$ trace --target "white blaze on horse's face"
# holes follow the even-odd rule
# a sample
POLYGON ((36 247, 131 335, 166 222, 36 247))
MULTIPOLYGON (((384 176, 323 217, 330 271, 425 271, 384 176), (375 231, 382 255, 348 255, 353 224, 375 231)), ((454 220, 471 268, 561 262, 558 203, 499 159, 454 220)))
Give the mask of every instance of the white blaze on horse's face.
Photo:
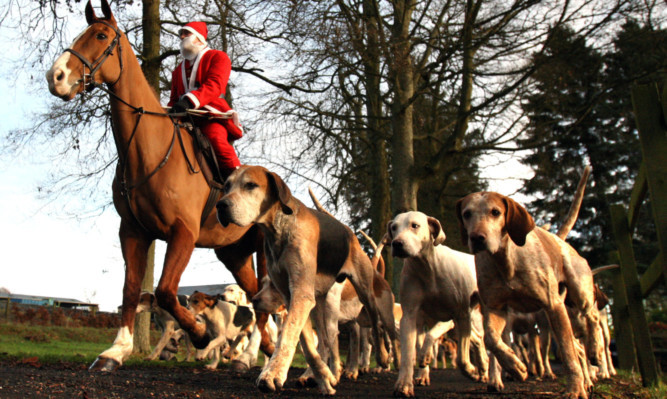
MULTIPOLYGON (((73 55, 69 52, 64 52, 54 63, 51 68, 46 74, 46 78, 49 86, 49 90, 53 95, 61 98, 67 101, 72 99, 77 94, 80 84, 79 80, 81 76, 74 76, 71 69, 68 64, 73 55)), ((90 26, 77 37, 69 48, 74 48, 77 42, 90 28, 90 26)))

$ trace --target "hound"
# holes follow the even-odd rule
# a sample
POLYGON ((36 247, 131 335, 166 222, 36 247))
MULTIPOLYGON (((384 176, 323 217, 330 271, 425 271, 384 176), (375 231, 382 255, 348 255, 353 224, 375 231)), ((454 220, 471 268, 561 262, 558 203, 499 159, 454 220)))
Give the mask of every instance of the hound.
POLYGON ((232 354, 243 338, 248 337, 256 328, 254 311, 250 308, 242 306, 237 306, 228 302, 221 301, 219 296, 212 296, 196 291, 188 298, 188 309, 193 315, 202 317, 207 329, 212 338, 206 347, 198 353, 197 360, 202 360, 208 357, 209 353, 213 352, 213 359, 205 368, 216 369, 220 360, 220 348, 224 348, 223 356, 227 354, 232 354))
MULTIPOLYGON (((158 306, 155 296, 152 292, 141 292, 139 302, 136 313, 149 312, 153 313, 154 318, 156 325, 162 332, 161 336, 152 353, 145 358, 145 360, 155 360, 159 357, 161 359, 168 360, 174 355, 173 351, 177 350, 177 344, 181 337, 184 337, 187 354, 185 360, 190 361, 193 353, 192 346, 188 334, 184 333, 180 328, 177 321, 165 310, 158 306), (174 349, 172 343, 176 344, 174 349)), ((178 295, 177 297, 181 306, 187 306, 187 296, 183 295, 178 295)))
POLYGON ((563 240, 576 219, 588 172, 588 167, 582 179, 566 222, 557 235, 535 226, 533 219, 523 207, 510 198, 494 192, 479 192, 468 195, 457 202, 457 211, 463 243, 474 253, 478 284, 484 318, 485 342, 505 370, 517 380, 522 381, 528 376, 526 367, 501 338, 506 322, 508 306, 520 312, 534 312, 544 308, 562 355, 568 377, 567 396, 571 398, 588 397, 583 374, 577 355, 572 328, 561 292, 566 292, 567 298, 584 318, 588 332, 586 336, 586 352, 590 358, 598 354, 596 337, 600 334, 599 316, 595 303, 592 273, 586 260, 577 254, 575 250, 563 240))
MULTIPOLYGON (((233 223, 243 227, 255 223, 265 235, 264 247, 266 251, 268 274, 287 306, 288 312, 276 349, 268 364, 258 377, 257 384, 261 391, 274 391, 283 387, 299 338, 307 361, 313 370, 320 391, 326 394, 334 394, 335 377, 315 350, 309 314, 316 305, 318 298, 323 299, 336 281, 350 280, 364 305, 368 310, 374 326, 375 343, 379 343, 381 333, 393 331, 393 317, 381 313, 372 295, 374 271, 370 261, 351 230, 327 214, 308 208, 300 201, 292 196, 291 191, 278 175, 258 166, 242 166, 230 175, 224 187, 225 194, 217 204, 218 218, 223 226, 233 223)), ((389 361, 386 348, 377 346, 377 363, 385 367, 389 361)))
MULTIPOLYGON (((482 367, 478 370, 470 363, 470 348, 472 329, 471 317, 473 309, 478 303, 478 299, 474 260, 471 255, 456 251, 442 245, 445 240, 445 235, 439 221, 420 212, 408 212, 397 215, 388 225, 387 232, 391 245, 393 256, 405 259, 400 280, 401 303, 403 314, 400 324, 401 365, 398 379, 394 388, 394 395, 414 397, 413 369, 418 331, 422 330, 425 322, 433 323, 454 320, 458 334, 458 367, 463 374, 472 379, 485 381, 488 377, 488 362, 483 342, 479 340, 482 367)), ((419 377, 422 383, 428 382, 428 375, 419 377)), ((433 333, 434 338, 443 332, 433 333)))

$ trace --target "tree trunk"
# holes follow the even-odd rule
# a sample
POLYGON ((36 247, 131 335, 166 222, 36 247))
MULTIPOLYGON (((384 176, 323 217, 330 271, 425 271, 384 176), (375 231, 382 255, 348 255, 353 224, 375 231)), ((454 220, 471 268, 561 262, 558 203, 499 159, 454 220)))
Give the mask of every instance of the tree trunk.
MULTIPOLYGON (((159 96, 160 90, 159 84, 160 60, 160 25, 159 0, 142 0, 143 10, 142 22, 143 42, 143 47, 141 56, 143 73, 150 84, 159 96)), ((137 315, 135 319, 134 350, 137 352, 146 354, 151 352, 150 339, 150 326, 151 314, 146 312, 137 315)), ((150 246, 147 260, 146 271, 142 284, 142 291, 153 291, 154 275, 155 241, 150 246)))
MULTIPOLYGON (((373 238, 377 240, 384 236, 386 226, 391 216, 390 207, 390 194, 387 152, 387 143, 383 136, 382 107, 381 98, 382 94, 380 86, 381 74, 380 67, 381 63, 380 54, 379 32, 381 21, 373 0, 365 0, 363 9, 366 26, 367 38, 367 50, 363 57, 364 63, 364 75, 366 91, 366 110, 368 117, 368 135, 370 146, 370 152, 371 165, 368 171, 371 177, 370 186, 370 212, 371 226, 370 233, 373 238)), ((393 282, 393 270, 391 266, 391 260, 387 256, 385 277, 389 282, 393 282)))
MULTIPOLYGON (((411 17, 415 6, 413 0, 403 0, 395 2, 394 11, 394 22, 391 32, 391 49, 390 72, 393 95, 393 101, 391 109, 392 139, 390 143, 392 156, 391 167, 391 209, 393 213, 417 209, 417 194, 418 184, 414 177, 413 124, 413 106, 411 102, 414 94, 414 68, 410 51, 409 33, 411 17)), ((397 293, 402 262, 394 262, 392 286, 397 293)))

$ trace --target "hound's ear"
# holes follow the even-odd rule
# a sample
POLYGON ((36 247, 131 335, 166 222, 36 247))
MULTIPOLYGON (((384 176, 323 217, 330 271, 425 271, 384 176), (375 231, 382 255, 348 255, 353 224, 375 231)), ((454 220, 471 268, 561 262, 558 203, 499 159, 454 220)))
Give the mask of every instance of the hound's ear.
POLYGON ((85 12, 86 20, 89 25, 93 23, 97 18, 96 16, 90 0, 89 1, 85 8, 85 12))
POLYGON ((293 210, 288 204, 292 198, 290 190, 285 183, 276 173, 272 172, 267 172, 267 176, 271 188, 277 196, 280 203, 283 212, 288 215, 292 214, 293 210))
POLYGON ((430 233, 433 240, 433 245, 435 246, 443 244, 446 238, 446 236, 439 221, 433 217, 428 217, 427 219, 430 233))
POLYGON ((506 208, 505 221, 505 227, 510 237, 515 244, 522 247, 525 243, 527 234, 534 229, 535 224, 533 219, 523 206, 520 205, 516 202, 508 197, 503 197, 503 202, 506 208))
POLYGON ((387 223, 387 231, 383 239, 384 240, 386 240, 388 244, 392 244, 390 243, 392 242, 394 237, 393 238, 392 230, 393 220, 392 220, 387 223))
POLYGON ((467 247, 468 245, 468 236, 467 231, 464 225, 462 217, 462 211, 463 203, 465 199, 465 197, 463 198, 458 200, 456 204, 456 214, 459 224, 460 232, 462 243, 463 245, 467 247))

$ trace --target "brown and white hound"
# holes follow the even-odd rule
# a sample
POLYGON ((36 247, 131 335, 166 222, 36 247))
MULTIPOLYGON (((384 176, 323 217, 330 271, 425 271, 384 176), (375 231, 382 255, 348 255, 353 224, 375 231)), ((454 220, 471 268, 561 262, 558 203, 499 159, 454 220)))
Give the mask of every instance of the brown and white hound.
MULTIPOLYGON (((292 195, 290 190, 278 175, 260 166, 243 166, 230 175, 225 185, 225 194, 217 204, 218 218, 222 225, 234 224, 245 226, 255 223, 265 235, 264 247, 266 251, 268 275, 287 305, 288 311, 276 349, 268 364, 259 375, 257 385, 263 391, 274 391, 283 387, 299 339, 306 359, 312 369, 320 391, 326 394, 334 394, 335 377, 316 351, 309 314, 318 302, 322 301, 334 283, 349 279, 369 312, 374 328, 375 343, 380 343, 380 334, 393 332, 394 318, 380 313, 372 294, 374 270, 369 258, 362 249, 354 233, 346 226, 327 214, 307 207, 292 195)), ((386 368, 389 356, 385 347, 377 345, 377 363, 386 368)))
MULTIPOLYGON (((562 234, 556 235, 536 226, 532 218, 524 208, 512 199, 494 192, 477 192, 467 196, 457 202, 457 214, 460 224, 462 240, 475 255, 477 279, 484 318, 485 342, 505 370, 518 380, 523 381, 527 376, 526 367, 501 338, 506 322, 508 306, 520 312, 533 312, 544 308, 559 346, 568 376, 567 397, 574 398, 580 397, 587 398, 587 388, 575 345, 573 331, 562 293, 567 292, 567 298, 585 319, 587 328, 586 351, 590 358, 602 352, 595 347, 600 343, 594 338, 600 335, 599 314, 595 304, 593 276, 586 260, 561 238, 562 234)), ((602 359, 591 359, 596 362, 602 359)))

